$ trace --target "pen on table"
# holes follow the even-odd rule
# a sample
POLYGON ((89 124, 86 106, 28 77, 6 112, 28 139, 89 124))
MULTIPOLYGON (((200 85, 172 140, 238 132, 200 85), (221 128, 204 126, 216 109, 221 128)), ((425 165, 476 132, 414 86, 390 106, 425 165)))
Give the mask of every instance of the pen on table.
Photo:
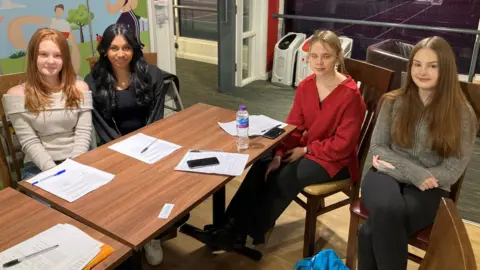
POLYGON ((260 132, 263 132, 261 133, 266 132, 271 129, 276 128, 281 126, 281 124, 279 124, 271 128, 265 129, 260 132))
POLYGON ((36 181, 31 184, 34 185, 35 185, 39 183, 52 177, 57 176, 62 174, 66 171, 65 169, 60 171, 59 171, 56 173, 52 175, 47 176, 36 181))
POLYGON ((194 150, 189 150, 189 152, 193 152, 197 153, 202 152, 223 152, 223 150, 200 150, 192 149, 194 150))
POLYGON ((14 266, 24 261, 33 257, 41 254, 54 249, 58 247, 59 246, 58 244, 53 246, 52 246, 42 250, 36 252, 29 255, 12 260, 3 264, 3 268, 6 268, 14 266))
POLYGON ((146 146, 141 152, 141 154, 142 154, 150 148, 148 147, 151 147, 157 140, 156 139, 154 140, 153 141, 149 143, 150 144, 146 146))

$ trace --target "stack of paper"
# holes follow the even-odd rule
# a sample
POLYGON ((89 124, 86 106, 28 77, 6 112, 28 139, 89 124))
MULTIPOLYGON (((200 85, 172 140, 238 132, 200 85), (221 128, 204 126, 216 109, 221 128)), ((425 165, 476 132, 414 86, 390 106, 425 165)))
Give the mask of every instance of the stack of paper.
POLYGON ((177 150, 181 148, 181 146, 159 139, 140 133, 139 133, 122 141, 108 147, 109 148, 116 151, 134 158, 149 164, 152 164, 169 155, 177 150))
POLYGON ((34 253, 56 245, 58 245, 58 247, 27 259, 16 265, 8 268, 10 270, 30 269, 41 270, 70 269, 68 270, 82 269, 100 252, 103 244, 91 237, 79 229, 69 224, 58 224, 53 227, 39 234, 0 253, 0 266, 8 262, 34 253))
POLYGON ((187 153, 176 167, 175 170, 181 171, 185 171, 201 173, 214 174, 237 176, 242 174, 248 161, 249 155, 247 154, 228 153, 215 151, 210 151, 206 150, 204 151, 193 152, 191 151, 187 152, 187 153), (187 161, 197 159, 207 158, 209 157, 215 157, 219 160, 219 164, 211 166, 195 168, 189 168, 187 161))
POLYGON ((51 169, 41 173, 30 179, 27 182, 35 185, 69 202, 72 202, 80 198, 90 192, 110 182, 114 177, 114 175, 79 163, 69 159, 67 159, 62 163, 51 169), (54 175, 64 170, 65 170, 62 174, 54 175))
MULTIPOLYGON (((272 128, 276 126, 282 127, 282 128, 288 125, 284 123, 263 115, 249 115, 249 136, 258 136, 262 135, 272 128)), ((236 121, 230 121, 232 122, 222 123, 218 122, 221 128, 225 130, 228 133, 233 136, 237 136, 236 125, 236 121)))

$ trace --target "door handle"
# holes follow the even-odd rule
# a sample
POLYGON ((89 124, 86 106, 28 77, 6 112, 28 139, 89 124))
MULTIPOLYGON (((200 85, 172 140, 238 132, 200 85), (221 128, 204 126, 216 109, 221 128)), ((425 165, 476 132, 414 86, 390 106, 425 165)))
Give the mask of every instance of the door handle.
POLYGON ((224 0, 224 10, 225 10, 223 19, 220 21, 223 23, 227 23, 228 21, 228 0, 224 0))

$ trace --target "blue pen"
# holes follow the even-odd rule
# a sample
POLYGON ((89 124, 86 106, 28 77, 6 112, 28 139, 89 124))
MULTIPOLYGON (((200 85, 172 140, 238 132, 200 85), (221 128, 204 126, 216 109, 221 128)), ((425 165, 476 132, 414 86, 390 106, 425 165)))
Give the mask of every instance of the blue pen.
POLYGON ((66 171, 65 169, 60 171, 59 171, 56 173, 52 175, 47 176, 44 178, 38 180, 32 183, 32 185, 34 185, 38 184, 38 183, 48 179, 52 177, 57 176, 62 174, 66 171))

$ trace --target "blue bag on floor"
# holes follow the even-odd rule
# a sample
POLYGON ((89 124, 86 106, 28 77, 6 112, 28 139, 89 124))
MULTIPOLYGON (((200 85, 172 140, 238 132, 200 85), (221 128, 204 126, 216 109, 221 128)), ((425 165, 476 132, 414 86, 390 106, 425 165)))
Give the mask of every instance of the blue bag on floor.
POLYGON ((328 249, 320 252, 314 256, 310 258, 306 258, 296 263, 293 270, 349 270, 344 264, 342 260, 338 257, 334 250, 328 249))

